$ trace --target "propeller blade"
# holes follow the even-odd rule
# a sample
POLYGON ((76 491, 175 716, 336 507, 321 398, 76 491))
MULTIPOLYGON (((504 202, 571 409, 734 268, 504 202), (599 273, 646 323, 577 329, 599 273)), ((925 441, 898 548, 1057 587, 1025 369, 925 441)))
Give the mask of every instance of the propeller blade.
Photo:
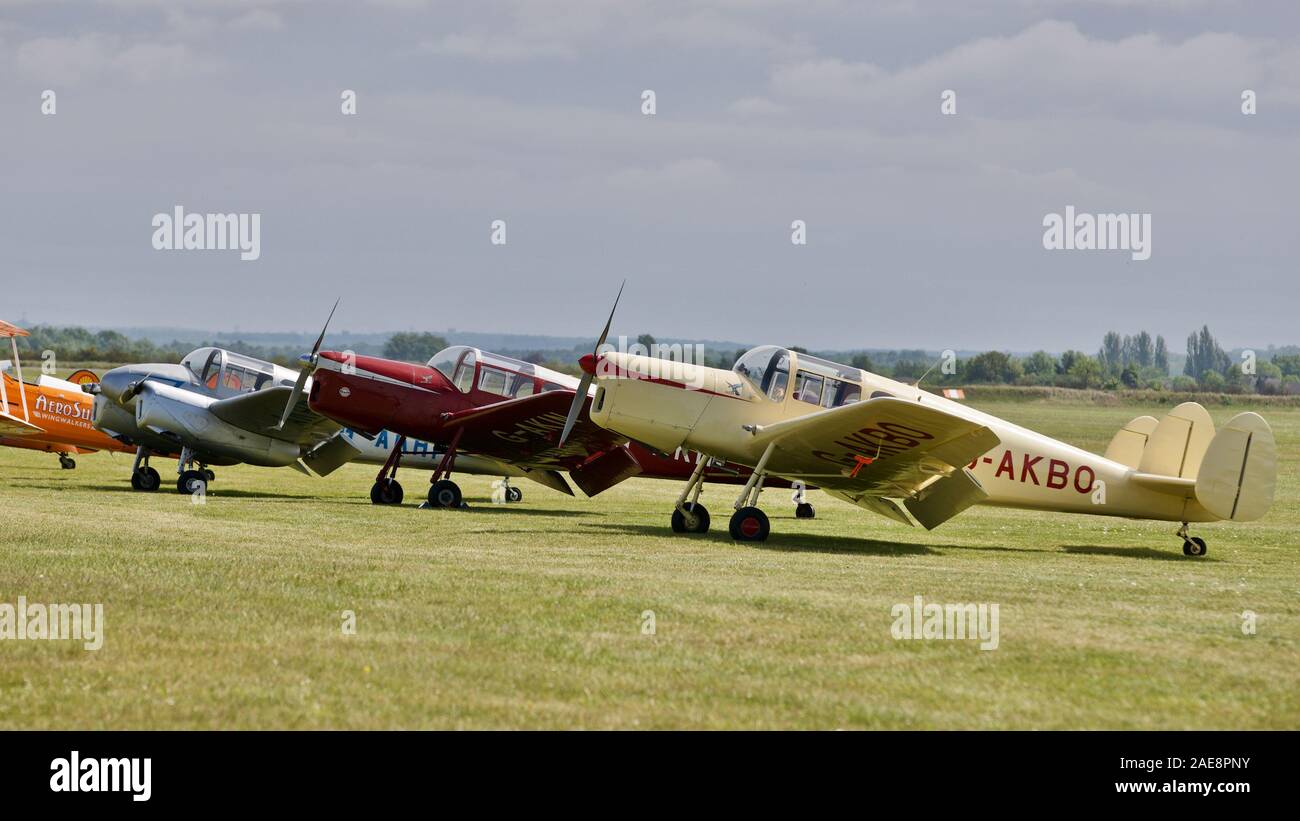
MULTIPOLYGON (((563 447, 576 423, 577 418, 588 398, 588 391, 594 374, 585 372, 584 373, 568 413, 558 446, 563 447)), ((598 357, 600 348, 605 344, 609 333, 619 300, 626 284, 625 279, 621 284, 615 299, 606 323, 593 350, 593 354, 598 357)))
POLYGON ((587 394, 593 375, 584 372, 572 404, 569 410, 558 446, 563 447, 568 438, 587 399, 587 394))
POLYGON ((311 355, 313 361, 319 352, 329 324, 341 300, 341 295, 336 301, 324 325, 320 334, 313 347, 311 355))
POLYGON ((307 380, 311 375, 313 371, 309 368, 305 368, 300 371, 299 376, 295 383, 280 419, 274 429, 278 431, 282 431, 299 399, 304 389, 307 380))
POLYGON ((298 377, 292 390, 281 417, 274 430, 282 431, 304 390, 306 381, 314 371, 318 360, 317 358, 331 320, 341 300, 341 295, 336 301, 327 318, 307 360, 298 377))

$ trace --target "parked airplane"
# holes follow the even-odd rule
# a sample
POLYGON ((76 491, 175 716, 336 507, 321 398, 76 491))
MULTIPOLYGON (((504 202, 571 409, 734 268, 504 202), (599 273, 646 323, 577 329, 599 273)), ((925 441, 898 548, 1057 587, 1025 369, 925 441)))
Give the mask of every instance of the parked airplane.
POLYGON ((16 338, 30 335, 28 331, 0 320, 0 339, 9 338, 12 359, 0 363, 0 446, 47 451, 59 454, 59 465, 65 469, 75 469, 76 463, 70 454, 93 453, 100 450, 125 451, 129 449, 94 428, 91 423, 93 400, 84 394, 79 383, 72 380, 88 375, 93 379, 94 375, 88 371, 80 371, 67 381, 44 373, 34 382, 24 382, 16 338), (8 375, 11 368, 17 376, 8 375))
MULTIPOLYGON (((977 503, 1050 511, 1177 521, 1186 556, 1204 555, 1205 541, 1189 534, 1189 523, 1221 520, 1250 521, 1265 515, 1273 500, 1277 452, 1270 426, 1256 413, 1238 413, 1217 434, 1208 412, 1195 402, 1181 404, 1160 420, 1140 416, 1116 434, 1103 457, 909 385, 848 366, 772 345, 755 348, 741 356, 730 371, 672 362, 675 372, 664 374, 664 361, 600 349, 580 361, 598 387, 589 415, 591 422, 664 451, 687 448, 754 468, 735 502, 729 532, 737 541, 762 541, 769 535, 769 518, 756 506, 765 479, 771 475, 802 481, 868 510, 906 524, 934 528, 977 503)), ((709 514, 698 502, 701 481, 693 474, 677 501, 672 519, 676 532, 706 532, 709 514)))
MULTIPOLYGON (((573 493, 561 470, 590 497, 634 475, 662 478, 685 478, 698 472, 702 480, 729 483, 746 481, 746 469, 677 450, 659 454, 590 423, 574 395, 588 396, 576 378, 534 364, 464 346, 452 346, 434 355, 426 366, 341 351, 320 351, 318 346, 306 359, 296 390, 288 399, 284 418, 305 392, 310 409, 355 430, 371 433, 386 430, 437 444, 444 455, 432 474, 428 500, 435 507, 460 507, 462 491, 449 477, 453 469, 465 472, 464 459, 472 455, 513 466, 523 475, 560 492, 573 493), (576 407, 568 441, 558 443, 570 406, 576 407)), ((400 504, 405 492, 394 476, 406 453, 399 449, 377 477, 370 496, 376 504, 400 504)), ((814 507, 800 499, 795 514, 803 519, 815 516, 814 507)))

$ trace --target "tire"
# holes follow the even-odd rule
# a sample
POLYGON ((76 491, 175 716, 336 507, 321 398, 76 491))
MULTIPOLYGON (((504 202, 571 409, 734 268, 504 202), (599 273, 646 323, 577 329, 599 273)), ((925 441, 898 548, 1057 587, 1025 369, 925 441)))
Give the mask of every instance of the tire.
POLYGON ((215 480, 215 474, 212 470, 208 469, 204 469, 202 472, 204 473, 207 482, 210 483, 215 480))
POLYGON ((431 486, 428 495, 428 502, 435 507, 452 508, 460 508, 462 500, 461 489, 453 482, 449 480, 440 480, 431 486))
POLYGON ((205 495, 207 488, 207 478, 204 472, 195 470, 187 470, 182 473, 178 479, 177 484, 178 493, 185 495, 191 495, 201 490, 205 495))
POLYGON ((373 484, 370 494, 372 503, 378 505, 399 505, 403 501, 404 493, 402 486, 395 479, 386 479, 373 484))
POLYGON ((76 462, 72 458, 61 455, 59 460, 61 469, 66 470, 71 470, 76 468, 76 462))
POLYGON ((1192 537, 1185 541, 1183 548, 1185 555, 1193 557, 1200 557, 1205 555, 1207 551, 1207 546, 1205 540, 1199 537, 1192 537))
POLYGON ((735 512, 731 517, 729 530, 732 540, 746 542, 761 542, 766 540, 770 532, 770 523, 767 516, 757 507, 743 507, 735 512))
POLYGON ((803 519, 810 519, 815 518, 815 510, 812 504, 808 503, 801 503, 796 506, 795 512, 796 518, 803 519))
POLYGON ((161 485, 161 478, 157 471, 151 467, 147 467, 142 470, 132 473, 131 482, 134 491, 153 492, 158 490, 161 485))
POLYGON ((692 505, 688 502, 687 506, 696 518, 695 528, 688 528, 686 518, 681 511, 674 509, 671 520, 672 531, 676 533, 695 533, 702 534, 708 532, 710 525, 710 515, 705 506, 696 502, 692 505))
POLYGON ((516 503, 522 501, 523 494, 521 489, 512 486, 506 488, 506 501, 509 503, 516 503))

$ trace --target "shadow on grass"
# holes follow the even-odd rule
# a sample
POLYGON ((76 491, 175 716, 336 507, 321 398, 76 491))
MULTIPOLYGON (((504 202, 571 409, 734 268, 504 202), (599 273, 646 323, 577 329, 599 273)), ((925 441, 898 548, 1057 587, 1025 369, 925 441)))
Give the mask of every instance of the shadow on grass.
MULTIPOLYGON (((602 517, 607 514, 593 511, 581 510, 541 508, 528 506, 526 502, 498 505, 486 500, 464 499, 470 507, 457 510, 451 510, 439 508, 427 508, 419 511, 423 513, 447 515, 453 515, 457 513, 474 514, 480 513, 497 514, 511 514, 577 517, 602 517)), ((413 507, 404 503, 403 507, 413 507)))
POLYGON ((1112 556, 1122 558, 1173 561, 1187 561, 1214 562, 1220 560, 1204 556, 1200 557, 1186 557, 1179 551, 1172 550, 1164 551, 1151 548, 1112 546, 1080 545, 1063 545, 1061 549, 1065 552, 1071 554, 1112 556))
MULTIPOLYGON (((954 545, 929 545, 881 541, 850 536, 831 536, 815 534, 783 533, 773 532, 765 542, 736 542, 742 546, 771 551, 895 556, 912 555, 940 555, 940 551, 946 549, 961 549, 954 545)), ((678 538, 724 543, 733 543, 726 529, 713 529, 707 534, 673 534, 669 528, 664 526, 640 525, 610 523, 589 528, 593 531, 618 531, 636 535, 660 537, 671 536, 678 538)))

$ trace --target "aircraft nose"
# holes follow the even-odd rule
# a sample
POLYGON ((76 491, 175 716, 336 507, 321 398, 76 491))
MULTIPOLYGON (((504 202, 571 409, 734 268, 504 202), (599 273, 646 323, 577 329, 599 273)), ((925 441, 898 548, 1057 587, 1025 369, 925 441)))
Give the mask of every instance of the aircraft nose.
POLYGON ((128 368, 120 367, 109 370, 101 376, 99 384, 101 394, 116 403, 120 402, 122 394, 130 383, 136 378, 128 368))

